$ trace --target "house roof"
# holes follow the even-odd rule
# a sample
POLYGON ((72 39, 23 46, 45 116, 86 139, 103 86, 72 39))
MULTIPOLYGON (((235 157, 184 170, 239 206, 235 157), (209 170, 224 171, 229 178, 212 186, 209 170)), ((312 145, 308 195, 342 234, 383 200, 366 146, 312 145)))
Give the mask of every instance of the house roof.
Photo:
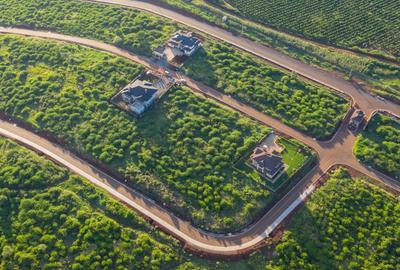
POLYGON ((126 87, 122 92, 127 95, 128 95, 134 99, 134 100, 144 102, 148 101, 155 95, 158 90, 153 84, 147 81, 136 80, 131 84, 126 87))
POLYGON ((174 44, 175 45, 181 44, 184 47, 193 48, 191 47, 198 46, 200 42, 200 41, 197 37, 190 32, 185 32, 181 31, 177 33, 170 39, 170 42, 174 44))
POLYGON ((160 54, 163 54, 166 48, 164 47, 166 46, 160 46, 158 47, 153 51, 160 54))
POLYGON ((251 158, 267 171, 269 175, 275 175, 284 165, 282 158, 279 155, 268 153, 259 148, 256 148, 251 158))

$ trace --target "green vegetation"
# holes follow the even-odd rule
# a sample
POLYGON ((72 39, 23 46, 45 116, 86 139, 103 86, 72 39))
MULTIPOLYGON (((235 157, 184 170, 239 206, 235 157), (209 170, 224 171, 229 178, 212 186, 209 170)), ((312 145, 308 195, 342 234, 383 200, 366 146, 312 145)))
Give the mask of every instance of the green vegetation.
POLYGON ((190 76, 250 104, 258 109, 279 119, 289 125, 319 138, 327 138, 335 131, 348 108, 348 103, 345 99, 333 94, 328 90, 319 86, 304 83, 294 76, 286 74, 279 70, 265 65, 261 60, 256 59, 247 53, 243 53, 224 44, 212 41, 208 41, 200 51, 187 61, 183 70, 190 76))
POLYGON ((267 3, 263 0, 209 0, 212 2, 223 7, 224 2, 228 3, 232 10, 239 14, 262 23, 276 27, 283 30, 297 34, 326 43, 333 44, 348 48, 356 48, 362 51, 370 51, 373 53, 387 55, 400 58, 400 48, 398 45, 400 42, 400 2, 395 0, 383 0, 375 1, 373 5, 367 0, 359 0, 333 1, 329 0, 317 1, 305 0, 295 1, 275 0, 267 3))
POLYGON ((239 158, 271 130, 234 112, 196 95, 185 89, 173 89, 160 104, 156 105, 139 120, 112 105, 109 101, 116 91, 141 71, 140 66, 114 56, 79 46, 6 35, 0 37, 0 72, 0 105, 3 111, 30 123, 38 130, 43 130, 55 135, 71 148, 92 159, 101 161, 125 176, 137 189, 161 202, 165 202, 171 208, 196 224, 214 230, 231 230, 240 228, 252 220, 257 213, 271 201, 270 194, 254 181, 241 177, 232 168, 233 162, 239 158))
MULTIPOLYGON (((202 0, 194 0, 190 1, 182 0, 160 0, 176 8, 183 10, 228 30, 236 34, 241 35, 271 47, 275 48, 281 52, 308 64, 316 66, 326 70, 341 73, 345 78, 352 79, 363 84, 367 83, 366 89, 384 97, 400 103, 400 83, 399 79, 400 73, 400 66, 397 64, 390 64, 372 57, 350 53, 321 46, 312 42, 283 33, 245 19, 239 17, 213 6, 202 0), (223 16, 227 16, 228 20, 223 22, 223 16)), ((369 51, 370 54, 377 53, 374 51, 369 51)), ((230 10, 229 5, 223 5, 230 10)), ((358 11, 357 7, 354 11, 358 11)), ((287 4, 293 4, 293 2, 287 4)))
POLYGON ((180 246, 179 242, 151 227, 141 218, 126 207, 110 198, 103 192, 95 188, 83 179, 71 175, 65 170, 7 140, 0 139, 0 255, 0 269, 148 269, 170 269, 178 263, 180 246))
POLYGON ((129 50, 135 53, 144 55, 151 56, 153 50, 160 44, 164 43, 177 29, 177 25, 164 19, 137 10, 90 3, 80 1, 48 0, 10 0, 0 0, 0 25, 11 26, 19 26, 42 29, 47 29, 68 34, 75 36, 88 37, 104 41, 129 50))
POLYGON ((233 270, 254 269, 256 260, 265 258, 258 253, 252 254, 252 259, 233 263, 206 261, 186 254, 178 240, 159 231, 159 229, 151 226, 142 218, 126 206, 112 199, 106 192, 94 187, 87 181, 69 173, 64 169, 8 140, 0 138, 0 269, 17 269, 26 270, 53 269, 136 269, 221 270, 229 268, 233 270))
POLYGON ((381 114, 375 114, 368 124, 365 130, 358 136, 354 151, 356 157, 366 164, 394 177, 400 178, 400 120, 381 114))
POLYGON ((238 262, 210 262, 186 255, 183 251, 178 241, 154 228, 124 205, 117 202, 102 191, 94 187, 82 178, 74 176, 41 157, 5 139, 0 139, 0 269, 147 269, 212 270, 311 269, 368 269, 395 269, 400 263, 398 232, 400 217, 399 203, 394 197, 360 179, 351 179, 342 171, 336 171, 326 185, 320 188, 294 217, 281 243, 276 246, 277 256, 271 261, 261 253, 265 250, 252 254, 248 259, 238 262))
POLYGON ((300 211, 293 218, 288 229, 284 234, 282 242, 276 246, 277 257, 265 268, 269 270, 288 269, 387 269, 396 270, 400 264, 400 246, 399 237, 400 213, 399 200, 377 187, 359 178, 351 179, 344 170, 337 170, 331 176, 327 183, 321 187, 317 191, 300 211))
POLYGON ((281 153, 283 161, 286 166, 284 173, 277 178, 273 183, 268 179, 257 172, 249 163, 249 156, 251 152, 240 159, 235 166, 238 171, 245 176, 252 179, 256 182, 264 186, 270 190, 274 192, 278 190, 283 187, 283 185, 291 186, 295 183, 288 183, 289 180, 294 180, 293 177, 302 167, 306 167, 311 164, 314 158, 310 152, 308 148, 294 140, 283 138, 279 138, 277 142, 280 145, 284 148, 284 151, 281 153))
MULTIPOLYGON (((229 46, 211 40, 205 45, 206 51, 196 56, 186 70, 189 75, 223 91, 232 93, 243 100, 299 129, 319 138, 329 137, 334 131, 347 107, 346 101, 330 93, 321 87, 305 83, 295 78, 290 78, 282 72, 268 66, 264 62, 255 60, 249 54, 243 54, 229 46)), ((151 49, 163 43, 173 31, 177 29, 176 25, 149 14, 127 9, 74 1, 51 0, 44 6, 42 1, 28 0, 21 1, 10 1, 0 4, 0 24, 7 25, 28 25, 34 28, 42 28, 54 30, 59 32, 98 39, 115 44, 139 54, 151 55, 151 49)))

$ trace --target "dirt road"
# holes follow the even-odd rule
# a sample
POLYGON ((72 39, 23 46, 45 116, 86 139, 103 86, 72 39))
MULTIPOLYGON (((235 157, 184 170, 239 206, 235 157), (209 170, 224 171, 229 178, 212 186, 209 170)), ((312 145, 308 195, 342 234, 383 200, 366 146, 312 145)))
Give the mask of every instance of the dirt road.
MULTIPOLYGON (((313 183, 321 177, 331 166, 340 164, 349 166, 372 178, 376 179, 400 191, 400 186, 398 182, 378 172, 365 168, 353 157, 352 148, 356 137, 347 128, 346 120, 339 129, 332 140, 328 142, 320 142, 258 111, 198 82, 174 72, 174 76, 184 77, 187 81, 189 87, 255 119, 310 146, 319 154, 319 164, 311 171, 269 211, 257 222, 239 233, 230 236, 207 233, 178 218, 158 205, 152 200, 136 192, 125 185, 62 148, 26 130, 4 121, 0 121, 0 134, 6 136, 42 153, 87 179, 96 185, 106 190, 113 196, 129 205, 145 216, 151 219, 163 229, 185 242, 189 248, 213 255, 234 255, 247 252, 266 238, 281 222, 287 216, 315 189, 313 183)), ((152 69, 160 71, 162 67, 158 66, 146 57, 137 56, 111 45, 88 39, 69 36, 54 33, 12 28, 0 28, 0 33, 11 33, 46 38, 55 39, 78 44, 98 49, 121 56, 144 65, 152 69)), ((357 93, 364 98, 356 101, 361 109, 370 115, 374 110, 383 109, 389 111, 393 109, 395 113, 399 114, 399 106, 377 100, 365 93, 357 93)))

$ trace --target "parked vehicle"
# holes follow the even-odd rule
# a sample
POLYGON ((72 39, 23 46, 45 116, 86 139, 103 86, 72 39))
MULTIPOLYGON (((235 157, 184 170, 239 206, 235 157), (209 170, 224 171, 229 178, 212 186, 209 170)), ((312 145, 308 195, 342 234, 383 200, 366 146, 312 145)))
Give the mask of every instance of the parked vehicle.
POLYGON ((365 114, 364 112, 360 110, 356 110, 353 114, 351 118, 349 123, 348 128, 353 131, 357 131, 361 126, 364 120, 365 114))

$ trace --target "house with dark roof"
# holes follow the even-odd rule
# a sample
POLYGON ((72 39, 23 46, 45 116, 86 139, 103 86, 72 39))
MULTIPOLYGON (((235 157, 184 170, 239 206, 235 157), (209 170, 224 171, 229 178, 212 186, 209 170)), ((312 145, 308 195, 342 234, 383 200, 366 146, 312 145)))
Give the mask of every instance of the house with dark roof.
POLYGON ((284 170, 284 164, 281 156, 275 152, 271 153, 264 149, 259 147, 257 147, 251 156, 251 162, 254 167, 262 174, 266 176, 271 179, 273 179, 283 168, 284 170))
POLYGON ((200 39, 192 32, 186 31, 181 31, 183 30, 176 32, 172 38, 168 41, 167 45, 171 48, 175 48, 179 50, 186 56, 190 56, 194 54, 194 52, 202 46, 202 43, 200 39))
POLYGON ((148 108, 153 104, 156 99, 158 90, 152 83, 147 81, 143 81, 138 79, 125 87, 121 92, 122 99, 127 103, 129 110, 130 110, 138 115, 140 115, 148 108))

